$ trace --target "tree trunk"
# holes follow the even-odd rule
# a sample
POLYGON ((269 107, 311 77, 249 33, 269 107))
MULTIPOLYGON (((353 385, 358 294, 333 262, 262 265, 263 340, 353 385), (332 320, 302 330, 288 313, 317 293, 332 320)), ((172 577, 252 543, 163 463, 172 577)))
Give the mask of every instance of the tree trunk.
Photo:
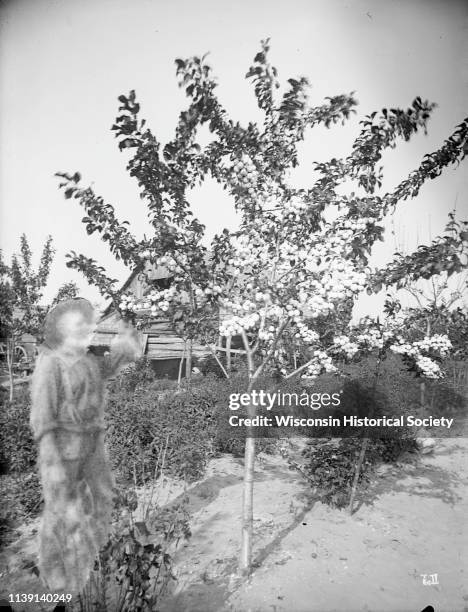
MULTIPOLYGON (((421 416, 423 419, 425 415, 426 399, 426 384, 423 379, 420 383, 420 410, 421 416)), ((431 323, 430 319, 427 319, 426 324, 426 336, 429 337, 431 332, 431 323)))
POLYGON ((420 409, 421 417, 425 417, 425 403, 426 389, 426 385, 425 381, 421 381, 420 384, 420 409))
POLYGON ((360 473, 364 459, 365 454, 368 442, 368 438, 367 437, 363 439, 357 464, 354 476, 351 493, 348 509, 351 516, 353 510, 354 500, 357 489, 359 478, 360 473))
MULTIPOLYGON (((361 468, 364 460, 365 454, 369 440, 367 436, 362 440, 360 452, 354 476, 353 481, 348 509, 350 515, 352 514, 355 495, 357 490, 361 468)), ((374 398, 377 387, 377 385, 382 357, 380 353, 377 361, 374 380, 372 391, 372 394, 374 398)), ((373 410, 372 410, 368 417, 371 417, 373 410)))
POLYGON ((244 466, 244 480, 242 514, 242 533, 240 563, 240 573, 245 576, 250 573, 252 560, 252 545, 253 523, 253 496, 254 476, 255 454, 255 439, 252 431, 247 431, 248 436, 245 443, 244 466))
POLYGON ((192 368, 192 364, 193 344, 193 340, 188 338, 187 343, 186 362, 186 366, 185 373, 187 382, 190 384, 191 380, 192 368))
POLYGON ((9 402, 13 401, 14 395, 14 383, 13 370, 14 360, 15 342, 11 339, 7 339, 6 346, 7 344, 7 363, 9 379, 9 402))
MULTIPOLYGON (((252 556, 253 510, 254 467, 255 469, 255 440, 254 436, 255 428, 250 426, 246 428, 246 436, 244 459, 244 481, 242 515, 242 536, 240 560, 239 568, 241 575, 247 575, 251 572, 252 556)), ((282 333, 289 321, 288 317, 281 324, 276 337, 267 354, 263 359, 262 363, 255 370, 253 357, 255 350, 252 352, 246 332, 242 329, 242 337, 246 356, 249 375, 249 381, 247 393, 250 394, 268 362, 273 354, 279 339, 282 333)), ((247 408, 247 416, 252 420, 256 415, 256 407, 251 402, 247 408)))
POLYGON ((177 389, 180 390, 181 387, 182 371, 184 361, 186 352, 186 342, 184 342, 184 347, 182 353, 181 359, 179 364, 178 379, 177 385, 177 389))
POLYGON ((231 336, 226 337, 226 369, 229 375, 231 374, 231 345, 231 336))
MULTIPOLYGON (((244 482, 242 508, 242 529, 241 548, 239 568, 241 575, 246 576, 250 573, 252 560, 253 509, 254 470, 255 466, 255 448, 254 427, 246 427, 246 436, 244 458, 244 482)), ((247 363, 249 375, 249 381, 247 393, 251 393, 257 378, 254 372, 254 365, 251 351, 250 350, 247 336, 244 331, 242 336, 247 359, 247 363)), ((247 408, 247 417, 254 418, 256 414, 256 407, 250 403, 247 408)))

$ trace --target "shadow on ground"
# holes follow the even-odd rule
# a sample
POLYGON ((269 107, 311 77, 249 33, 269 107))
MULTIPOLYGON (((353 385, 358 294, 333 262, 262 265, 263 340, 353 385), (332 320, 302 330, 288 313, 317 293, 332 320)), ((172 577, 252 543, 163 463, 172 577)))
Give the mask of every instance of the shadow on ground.
MULTIPOLYGON (((390 465, 384 475, 376 476, 367 489, 359 494, 359 500, 352 514, 356 514, 363 505, 372 505, 382 495, 388 493, 405 493, 416 496, 440 500, 452 506, 461 499, 457 491, 461 486, 466 483, 466 479, 445 468, 419 461, 405 464, 392 468, 390 465)), ((453 448, 449 451, 441 451, 438 455, 453 453, 453 448)))

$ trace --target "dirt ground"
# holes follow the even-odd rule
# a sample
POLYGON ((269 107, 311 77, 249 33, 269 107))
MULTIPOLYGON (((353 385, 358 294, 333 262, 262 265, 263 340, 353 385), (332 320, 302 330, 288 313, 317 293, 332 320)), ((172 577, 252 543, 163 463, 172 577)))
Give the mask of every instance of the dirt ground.
POLYGON ((463 439, 445 439, 433 455, 422 456, 419 464, 402 465, 394 469, 381 469, 374 485, 353 516, 306 498, 304 482, 278 458, 267 458, 258 466, 255 490, 255 570, 247 584, 238 584, 233 573, 237 563, 239 535, 239 502, 241 495, 241 465, 226 459, 212 464, 213 474, 191 492, 203 501, 192 522, 196 527, 190 542, 178 555, 179 583, 172 598, 162 607, 163 611, 217 612, 223 610, 235 612, 329 612, 334 611, 419 612, 429 604, 437 611, 468 612, 468 531, 465 520, 468 515, 467 442, 463 439), (438 585, 423 585, 423 574, 437 574, 438 585))
MULTIPOLYGON (((257 464, 255 488, 254 572, 247 582, 239 580, 236 573, 240 535, 240 507, 242 492, 242 461, 226 456, 212 461, 204 479, 189 489, 192 535, 189 541, 179 546, 174 559, 178 580, 160 607, 161 612, 419 612, 431 604, 437 612, 468 612, 468 530, 466 526, 468 513, 468 442, 464 439, 446 439, 439 442, 434 454, 423 456, 416 462, 390 468, 382 467, 366 497, 358 500, 355 514, 331 509, 307 495, 308 487, 298 474, 291 471, 281 456, 263 456, 257 464), (437 573, 437 584, 424 585, 424 574, 429 581, 437 573)), ((0 569, 1 597, 10 592, 23 592, 37 580, 27 568, 35 553, 34 529, 37 522, 24 528, 22 537, 9 548, 0 569)), ((174 482, 167 494, 167 499, 175 499, 182 489, 174 482)))

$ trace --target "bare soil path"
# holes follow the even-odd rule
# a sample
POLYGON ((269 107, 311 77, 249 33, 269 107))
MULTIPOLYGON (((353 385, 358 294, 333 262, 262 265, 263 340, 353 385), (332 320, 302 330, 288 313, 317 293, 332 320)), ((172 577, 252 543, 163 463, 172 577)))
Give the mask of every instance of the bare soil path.
POLYGON ((234 575, 238 553, 242 466, 231 459, 218 460, 211 465, 213 473, 200 488, 191 491, 192 499, 203 502, 193 518, 193 538, 175 557, 180 579, 173 595, 162 607, 163 612, 189 611, 194 612, 339 612, 419 612, 429 605, 442 612, 468 612, 468 445, 465 439, 447 439, 441 441, 434 454, 421 457, 419 464, 405 464, 393 469, 383 469, 357 512, 350 516, 345 511, 335 510, 307 498, 303 481, 286 467, 281 458, 268 456, 258 468, 255 489, 255 570, 248 583, 238 584, 234 575), (438 584, 424 585, 423 574, 437 574, 438 584))

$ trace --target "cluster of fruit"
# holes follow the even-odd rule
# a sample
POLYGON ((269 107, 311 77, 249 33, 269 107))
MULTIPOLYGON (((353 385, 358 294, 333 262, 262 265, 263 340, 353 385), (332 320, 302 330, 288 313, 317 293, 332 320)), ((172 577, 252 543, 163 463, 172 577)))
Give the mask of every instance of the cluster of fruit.
POLYGON ((239 160, 235 161, 232 167, 234 174, 234 179, 235 183, 242 187, 248 195, 252 198, 256 195, 256 191, 258 174, 256 167, 250 158, 244 155, 239 160))
POLYGON ((381 332, 380 330, 370 328, 366 333, 362 333, 356 336, 356 340, 360 347, 364 349, 382 349, 385 343, 390 340, 394 338, 394 333, 391 331, 387 331, 381 332))
POLYGON ((437 352, 442 357, 447 356, 450 351, 452 345, 448 337, 442 334, 436 334, 433 336, 424 338, 424 340, 416 341, 411 344, 402 342, 397 343, 391 346, 391 350, 396 353, 405 354, 412 357, 416 357, 422 353, 420 352, 431 352, 429 351, 437 352))
POLYGON ((313 354, 313 361, 308 366, 304 373, 302 374, 301 378, 308 378, 313 379, 323 372, 331 373, 336 372, 337 369, 334 365, 330 356, 324 351, 316 350, 313 354))
POLYGON ((296 320, 295 323, 296 323, 297 331, 294 336, 296 339, 300 339, 304 342, 308 344, 312 344, 317 343, 319 339, 319 335, 315 331, 311 330, 308 326, 301 321, 296 320))
POLYGON ((438 364, 429 358, 424 356, 418 356, 416 360, 416 364, 420 372, 424 377, 432 379, 436 379, 441 378, 443 374, 438 364))
POLYGON ((284 213, 288 219, 299 221, 302 213, 309 208, 309 204, 299 199, 293 199, 288 201, 284 205, 284 213))
POLYGON ((447 356, 450 351, 453 347, 451 342, 447 336, 443 334, 436 334, 432 336, 427 337, 420 341, 415 342, 414 345, 418 347, 421 351, 434 351, 438 353, 443 357, 447 356))
POLYGON ((175 289, 172 288, 160 291, 152 291, 142 299, 138 301, 133 295, 122 295, 119 307, 122 312, 128 312, 141 313, 145 312, 154 316, 161 312, 168 312, 175 295, 175 289))
POLYGON ((260 317, 257 313, 250 313, 244 316, 233 315, 229 320, 227 320, 221 323, 219 330, 220 336, 234 336, 242 334, 242 331, 246 331, 253 328, 258 324, 260 317))
POLYGON ((346 357, 351 358, 359 351, 359 347, 355 343, 350 340, 348 336, 342 335, 334 338, 334 345, 338 351, 344 353, 346 357))

